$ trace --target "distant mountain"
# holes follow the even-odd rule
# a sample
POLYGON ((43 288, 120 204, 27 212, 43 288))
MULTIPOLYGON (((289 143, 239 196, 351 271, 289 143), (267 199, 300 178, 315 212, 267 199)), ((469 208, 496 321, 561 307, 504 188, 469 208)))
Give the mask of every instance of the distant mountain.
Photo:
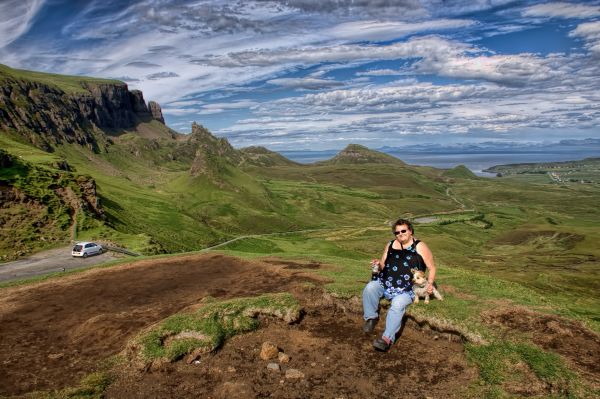
POLYGON ((386 146, 378 148, 377 150, 385 153, 392 154, 409 151, 412 152, 420 152, 443 153, 447 154, 468 153, 514 152, 515 153, 521 152, 540 151, 555 150, 561 147, 572 146, 600 146, 600 139, 587 138, 582 140, 562 140, 558 142, 550 143, 544 143, 530 142, 526 143, 520 142, 498 142, 492 141, 476 143, 466 143, 448 144, 444 145, 435 143, 418 144, 412 145, 394 147, 386 146))
POLYGON ((322 165, 356 164, 379 163, 392 163, 406 165, 400 159, 378 151, 372 150, 364 146, 356 144, 350 144, 331 159, 324 161, 318 162, 315 164, 322 165))
POLYGON ((249 165, 262 167, 279 166, 298 166, 301 165, 289 159, 277 152, 271 151, 264 147, 260 146, 251 146, 239 150, 242 155, 242 161, 239 166, 244 166, 249 165))
POLYGON ((570 146, 593 145, 600 145, 600 139, 588 138, 580 140, 571 139, 567 140, 562 140, 558 143, 561 145, 570 146))

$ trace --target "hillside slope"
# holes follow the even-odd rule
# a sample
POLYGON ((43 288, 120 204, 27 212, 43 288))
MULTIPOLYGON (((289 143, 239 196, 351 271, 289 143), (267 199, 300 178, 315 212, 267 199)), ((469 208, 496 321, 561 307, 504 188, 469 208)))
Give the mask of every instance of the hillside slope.
MULTIPOLYGON (((48 170, 57 173, 57 162, 66 164, 73 179, 89 175, 96 183, 98 200, 105 218, 76 228, 74 234, 69 234, 65 223, 54 236, 63 241, 73 235, 80 239, 107 240, 143 253, 179 252, 199 249, 240 235, 279 232, 337 226, 342 216, 345 224, 365 222, 365 215, 371 221, 391 220, 402 214, 419 214, 433 210, 444 211, 454 207, 439 171, 414 168, 393 157, 356 145, 350 145, 331 160, 313 165, 301 165, 260 146, 237 150, 224 138, 218 138, 200 124, 193 123, 191 135, 179 134, 165 126, 157 104, 146 104, 141 92, 129 90, 122 82, 80 77, 70 77, 17 70, 0 66, 0 79, 3 83, 0 95, 0 142, 9 154, 41 167, 24 178, 34 185, 37 171, 48 170)), ((18 178, 8 170, 5 181, 9 187, 18 178)), ((27 247, 32 251, 42 247, 33 240, 27 247)), ((5 231, 0 241, 10 242, 5 231)))
POLYGON ((356 164, 376 163, 385 164, 391 164, 406 165, 401 160, 387 154, 373 150, 361 145, 355 144, 350 144, 329 160, 318 162, 315 164, 322 165, 356 164))

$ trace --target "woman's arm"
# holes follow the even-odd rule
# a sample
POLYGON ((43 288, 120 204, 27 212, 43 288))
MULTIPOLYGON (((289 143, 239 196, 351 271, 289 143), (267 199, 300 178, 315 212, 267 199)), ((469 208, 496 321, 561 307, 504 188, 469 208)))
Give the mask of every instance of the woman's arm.
POLYGON ((422 257, 428 270, 428 285, 427 290, 430 295, 433 291, 433 284, 435 280, 436 270, 434 261, 433 256, 430 250, 424 242, 420 242, 417 246, 416 250, 418 254, 422 257))

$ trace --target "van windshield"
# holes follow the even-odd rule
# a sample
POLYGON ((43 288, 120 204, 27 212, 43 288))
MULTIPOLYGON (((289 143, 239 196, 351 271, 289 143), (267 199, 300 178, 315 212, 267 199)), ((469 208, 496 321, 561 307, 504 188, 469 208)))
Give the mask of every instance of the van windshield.
POLYGON ((73 251, 78 252, 80 252, 82 249, 82 245, 76 245, 73 247, 73 251))

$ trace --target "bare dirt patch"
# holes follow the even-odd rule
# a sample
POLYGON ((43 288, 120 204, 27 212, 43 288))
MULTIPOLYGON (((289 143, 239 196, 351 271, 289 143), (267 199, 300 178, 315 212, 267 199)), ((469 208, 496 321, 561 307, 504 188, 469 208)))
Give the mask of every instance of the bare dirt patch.
POLYGON ((434 332, 426 333, 407 325, 395 346, 387 353, 375 352, 370 343, 383 331, 383 323, 378 324, 374 334, 366 335, 362 332, 362 320, 359 314, 344 311, 329 301, 314 301, 295 289, 294 294, 301 302, 306 312, 301 322, 291 325, 267 319, 261 321, 262 327, 256 332, 234 337, 215 353, 203 355, 198 362, 189 364, 183 361, 164 365, 162 369, 145 372, 130 370, 119 377, 107 392, 107 398, 145 398, 149 397, 206 398, 229 398, 233 397, 254 398, 388 398, 409 397, 462 398, 466 389, 477 377, 477 370, 467 364, 461 342, 441 338, 434 332), (266 341, 274 343, 290 357, 289 362, 267 361, 260 359, 261 345, 266 341), (280 370, 267 369, 269 362, 279 363, 280 370))
POLYGON ((600 386, 600 337, 579 323, 556 316, 537 313, 520 308, 516 309, 499 310, 484 316, 484 320, 491 324, 499 325, 514 331, 518 331, 528 334, 534 343, 547 350, 560 354, 587 376, 596 386, 600 386))
POLYGON ((143 261, 134 264, 87 271, 83 273, 28 286, 0 290, 0 394, 20 394, 34 390, 53 389, 76 384, 82 376, 92 371, 99 362, 121 350, 127 341, 141 329, 209 296, 228 298, 257 295, 262 293, 287 291, 291 286, 308 279, 292 273, 284 275, 275 272, 276 267, 218 255, 196 255, 172 259, 143 261))

